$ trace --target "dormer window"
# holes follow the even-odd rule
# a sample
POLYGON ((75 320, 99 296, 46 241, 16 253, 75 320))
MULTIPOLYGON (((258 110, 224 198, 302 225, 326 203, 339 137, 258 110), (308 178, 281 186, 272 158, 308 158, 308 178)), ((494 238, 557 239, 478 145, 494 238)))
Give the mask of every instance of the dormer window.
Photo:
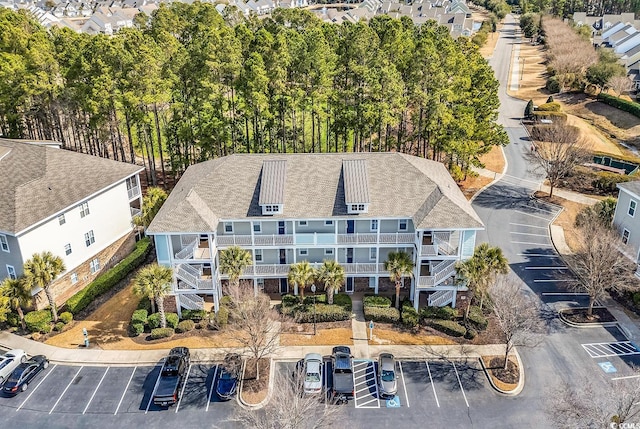
POLYGON ((263 162, 261 176, 261 182, 259 200, 259 204, 262 211, 262 215, 267 215, 282 214, 284 203, 284 193, 286 181, 286 160, 269 160, 263 162))
POLYGON ((370 199, 369 198, 366 160, 362 159, 356 159, 354 160, 343 160, 343 176, 345 196, 345 201, 347 208, 347 214, 367 213, 370 199))
POLYGON ((271 204, 269 205, 263 205, 262 208, 262 214, 264 215, 281 214, 282 212, 282 205, 277 205, 271 204))

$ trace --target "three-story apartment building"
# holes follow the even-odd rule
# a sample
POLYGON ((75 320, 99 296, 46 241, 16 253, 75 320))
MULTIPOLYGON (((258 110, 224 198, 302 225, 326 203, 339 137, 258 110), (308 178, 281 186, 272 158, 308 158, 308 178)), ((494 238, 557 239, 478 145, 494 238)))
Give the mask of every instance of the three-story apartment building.
POLYGON ((415 264, 409 295, 417 309, 421 292, 427 293, 429 305, 455 305, 456 293, 460 287, 455 281, 455 262, 472 256, 477 232, 483 228, 482 222, 441 163, 398 153, 357 153, 353 154, 297 154, 233 155, 208 161, 189 167, 148 229, 147 234, 154 236, 158 262, 174 269, 173 291, 178 308, 201 308, 206 295, 212 296, 216 310, 221 296, 221 283, 225 278, 218 269, 218 251, 236 245, 251 251, 253 264, 244 271, 242 278, 268 293, 297 293, 295 286, 288 284, 287 277, 291 264, 305 260, 319 267, 324 259, 335 259, 346 268, 346 293, 362 290, 378 291, 394 288, 383 266, 390 252, 401 250, 410 254, 415 264))
MULTIPOLYGON (((73 294, 91 282, 100 271, 118 261, 130 252, 134 244, 132 217, 140 212, 141 193, 138 175, 142 167, 61 149, 55 144, 40 144, 0 139, 0 281, 7 277, 16 278, 22 274, 24 262, 31 258, 34 253, 49 251, 63 260, 66 270, 55 282, 52 288, 57 303, 61 304, 73 294)), ((42 291, 33 290, 37 307, 46 306, 47 302, 42 291)))

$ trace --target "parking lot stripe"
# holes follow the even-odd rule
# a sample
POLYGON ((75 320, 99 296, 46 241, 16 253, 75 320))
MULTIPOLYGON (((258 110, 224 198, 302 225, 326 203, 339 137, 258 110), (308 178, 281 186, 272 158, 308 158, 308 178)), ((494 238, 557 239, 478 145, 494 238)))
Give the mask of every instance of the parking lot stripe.
POLYGON ((367 382, 366 378, 364 381, 360 382, 355 384, 355 387, 358 387, 359 385, 366 384, 367 382))
POLYGON ((205 411, 208 412, 209 407, 211 400, 212 394, 214 390, 214 387, 218 370, 218 365, 216 365, 211 384, 207 402, 206 409, 205 411))
POLYGON ((536 257, 540 257, 557 258, 559 258, 559 255, 555 254, 533 254, 519 253, 516 255, 521 256, 536 257))
POLYGON ((82 413, 84 415, 89 407, 96 394, 106 375, 109 370, 109 368, 108 366, 105 372, 99 382, 90 399, 82 413))
POLYGON ((406 383, 404 378, 403 371, 401 363, 401 361, 398 361, 399 369, 400 367, 400 372, 402 380, 403 388, 408 409, 410 407, 409 403, 409 399, 406 388, 406 383))
POLYGON ((517 226, 521 226, 529 228, 533 228, 549 230, 547 226, 538 226, 525 224, 515 223, 510 223, 510 225, 517 226))
POLYGON ((588 294, 587 293, 583 293, 559 292, 543 292, 542 295, 545 296, 588 296, 588 294))
POLYGON ((149 399, 145 412, 145 414, 147 414, 150 407, 150 405, 153 400, 153 396, 154 396, 156 391, 161 377, 161 373, 162 369, 160 369, 157 379, 152 392, 149 399))
POLYGON ((376 396, 375 398, 363 403, 356 406, 356 408, 380 408, 379 400, 376 396), (366 405, 376 401, 378 401, 378 406, 372 407, 366 407, 366 405))
POLYGON ((633 375, 631 376, 615 377, 610 380, 618 380, 627 379, 636 378, 640 378, 640 375, 633 375))
POLYGON ((49 413, 49 414, 53 414, 52 413, 64 395, 70 387, 73 382, 83 368, 83 366, 82 365, 68 384, 60 396, 51 409, 49 413))
POLYGON ((513 231, 510 231, 511 234, 515 234, 528 236, 547 237, 548 237, 548 234, 543 234, 529 233, 513 231))
POLYGON ((640 354, 640 350, 636 349, 631 342, 619 342, 615 343, 598 343, 582 344, 582 346, 589 355, 591 357, 595 359, 599 358, 621 356, 637 355, 640 354))
POLYGON ((364 388, 356 390, 355 391, 356 394, 364 391, 368 391, 369 389, 369 385, 365 386, 364 388))
POLYGON ((53 371, 57 366, 58 365, 54 365, 47 373, 41 381, 37 384, 35 388, 31 390, 30 394, 27 397, 20 405, 15 411, 19 411, 29 399, 35 392, 38 388, 47 378, 53 371))
POLYGON ((435 388, 431 374, 429 366, 428 361, 425 361, 427 368, 430 380, 434 395, 438 408, 440 407, 438 399, 435 388))
POLYGON ((469 408, 469 404, 463 387, 461 381, 459 374, 456 367, 455 362, 452 362, 453 367, 461 389, 465 402, 468 408, 469 408))
POLYGON ((552 244, 548 243, 541 243, 529 242, 515 241, 511 241, 512 244, 516 244, 533 245, 543 247, 553 247, 552 244))
POLYGON ((137 367, 134 367, 132 373, 124 390, 120 400, 116 409, 114 413, 114 415, 116 415, 120 407, 125 395, 132 380, 137 367))
POLYGON ((192 364, 190 364, 188 368, 186 376, 184 381, 183 382, 183 383, 180 395, 176 408, 175 413, 177 413, 179 409, 186 385, 187 384, 191 368, 192 368, 192 364))
MULTIPOLYGON (((533 281, 536 283, 555 282, 564 282, 575 281, 572 279, 534 279, 533 281)), ((560 295, 568 295, 564 293, 563 293, 560 295)))
POLYGON ((525 267, 525 270, 566 270, 569 268, 565 266, 547 266, 545 267, 525 267))
POLYGON ((551 219, 549 218, 540 216, 529 213, 523 212, 519 210, 514 210, 516 213, 529 216, 543 220, 548 221, 551 219))

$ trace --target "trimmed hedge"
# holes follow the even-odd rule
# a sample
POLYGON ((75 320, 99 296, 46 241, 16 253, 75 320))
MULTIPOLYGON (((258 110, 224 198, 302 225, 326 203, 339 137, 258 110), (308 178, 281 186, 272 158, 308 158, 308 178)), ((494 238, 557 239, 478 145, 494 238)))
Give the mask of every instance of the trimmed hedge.
POLYGON ((62 332, 64 330, 65 324, 64 322, 57 322, 54 327, 54 330, 58 332, 62 332))
POLYGON ((69 324, 73 319, 73 314, 69 312, 62 312, 58 317, 59 321, 60 321, 65 324, 69 324))
POLYGON ((442 307, 425 307, 420 310, 420 317, 423 319, 432 319, 453 320, 458 317, 458 310, 449 306, 442 307))
POLYGON ((151 335, 150 335, 152 340, 164 338, 168 338, 174 335, 174 329, 170 328, 156 328, 151 331, 151 335))
POLYGON ((388 308, 372 307, 364 307, 364 314, 365 320, 383 323, 398 323, 400 319, 400 314, 397 308, 392 307, 388 308))
POLYGON ((600 93, 597 97, 598 100, 604 102, 604 103, 629 113, 635 116, 640 118, 640 104, 635 102, 628 101, 605 93, 600 93))
POLYGON ((223 306, 221 305, 217 314, 216 315, 216 320, 218 327, 223 328, 227 326, 229 318, 229 310, 227 306, 223 306))
POLYGON ((193 330, 195 327, 195 322, 192 320, 184 320, 177 324, 176 332, 181 333, 187 332, 193 330))
POLYGON ((147 314, 151 313, 152 307, 149 297, 142 297, 137 307, 138 310, 143 309, 147 311, 147 314))
POLYGON ((154 329, 160 328, 160 315, 159 313, 155 313, 150 315, 149 315, 147 319, 147 324, 149 328, 149 329, 153 330, 154 329))
POLYGON ((33 311, 30 312, 25 315, 25 321, 27 329, 32 333, 38 332, 45 333, 49 333, 51 329, 52 316, 50 310, 46 309, 45 310, 33 311))
POLYGON ((460 337, 465 335, 467 331, 465 327, 452 320, 430 320, 427 325, 433 328, 448 335, 455 337, 460 337))
POLYGON ((610 172, 598 172, 597 175, 598 178, 592 181, 592 186, 595 188, 605 192, 612 193, 617 192, 617 184, 631 181, 636 179, 637 177, 635 174, 630 176, 628 175, 622 175, 610 172))
POLYGON ((140 323, 144 325, 147 321, 148 317, 148 313, 146 309, 140 309, 134 311, 131 318, 131 323, 140 323))
POLYGON ((144 324, 142 323, 137 322, 135 323, 131 323, 130 326, 130 331, 132 336, 137 336, 143 333, 145 328, 144 324))
POLYGON ((559 103, 555 102, 551 101, 553 102, 548 102, 543 104, 539 106, 537 110, 539 111, 550 112, 548 111, 555 112, 560 112, 561 110, 561 106, 559 103))
POLYGON ((204 310, 186 310, 182 311, 182 319, 185 320, 191 320, 195 322, 199 322, 207 317, 207 312, 204 310))
POLYGON ((402 323, 405 327, 412 328, 416 327, 419 323, 420 318, 418 313, 412 306, 410 301, 406 301, 402 307, 402 311, 401 315, 402 323))
POLYGON ((365 296, 363 299, 363 306, 366 307, 389 308, 392 304, 391 300, 387 297, 376 295, 371 296, 365 296))
POLYGON ((283 295, 281 299, 283 308, 284 307, 292 307, 296 305, 300 304, 300 297, 295 295, 287 294, 288 295, 283 295))
POLYGON ((338 305, 343 307, 346 311, 350 312, 352 309, 352 300, 350 296, 348 294, 344 293, 339 293, 335 295, 334 296, 334 302, 333 300, 334 305, 338 305))
MULTIPOLYGON (((350 311, 348 311, 342 306, 334 304, 333 305, 323 304, 317 304, 316 307, 315 318, 316 322, 326 322, 341 321, 350 319, 351 315, 350 311)), ((295 321, 299 323, 313 323, 314 319, 313 305, 305 306, 300 310, 295 313, 295 321)))
POLYGON ((136 243, 136 247, 131 254, 130 254, 115 266, 106 272, 100 275, 86 287, 71 297, 66 303, 67 308, 72 314, 77 314, 86 307, 97 297, 110 290, 130 273, 144 262, 151 248, 151 243, 149 238, 145 238, 136 243))
POLYGON ((179 322, 179 316, 175 313, 165 313, 166 322, 168 327, 175 329, 176 329, 177 326, 179 322))
POLYGON ((476 306, 472 306, 469 312, 468 321, 472 323, 477 329, 481 331, 486 329, 488 324, 488 320, 483 314, 480 308, 476 306))

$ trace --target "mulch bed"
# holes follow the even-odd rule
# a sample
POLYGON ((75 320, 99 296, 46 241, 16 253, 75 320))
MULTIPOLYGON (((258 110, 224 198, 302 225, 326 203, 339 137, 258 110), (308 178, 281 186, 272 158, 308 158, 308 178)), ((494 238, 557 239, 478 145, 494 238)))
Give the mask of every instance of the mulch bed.
POLYGON ((493 357, 491 360, 488 368, 493 376, 503 383, 510 384, 517 384, 519 379, 519 369, 516 363, 509 359, 508 361, 507 370, 504 369, 504 357, 493 357))
POLYGON ((609 292, 612 298, 617 302, 622 305, 628 310, 634 313, 640 317, 640 305, 636 305, 633 300, 633 294, 628 292, 621 293, 617 293, 617 292, 613 290, 609 292))
MULTIPOLYGON (((293 321, 292 319, 284 318, 282 326, 282 333, 301 334, 313 334, 313 323, 298 323, 293 321)), ((347 329, 351 328, 351 320, 345 320, 347 321, 327 322, 322 322, 316 323, 316 330, 325 329, 345 328, 347 329)))
POLYGON ((266 397, 268 389, 270 374, 270 359, 266 358, 259 359, 258 363, 260 378, 256 380, 256 368, 255 361, 251 358, 246 361, 243 385, 241 395, 244 401, 250 404, 256 404, 262 401, 266 397))
POLYGON ((594 307, 592 316, 587 316, 588 308, 580 308, 561 310, 561 312, 565 319, 570 322, 579 324, 598 323, 617 322, 616 318, 604 307, 594 307))

